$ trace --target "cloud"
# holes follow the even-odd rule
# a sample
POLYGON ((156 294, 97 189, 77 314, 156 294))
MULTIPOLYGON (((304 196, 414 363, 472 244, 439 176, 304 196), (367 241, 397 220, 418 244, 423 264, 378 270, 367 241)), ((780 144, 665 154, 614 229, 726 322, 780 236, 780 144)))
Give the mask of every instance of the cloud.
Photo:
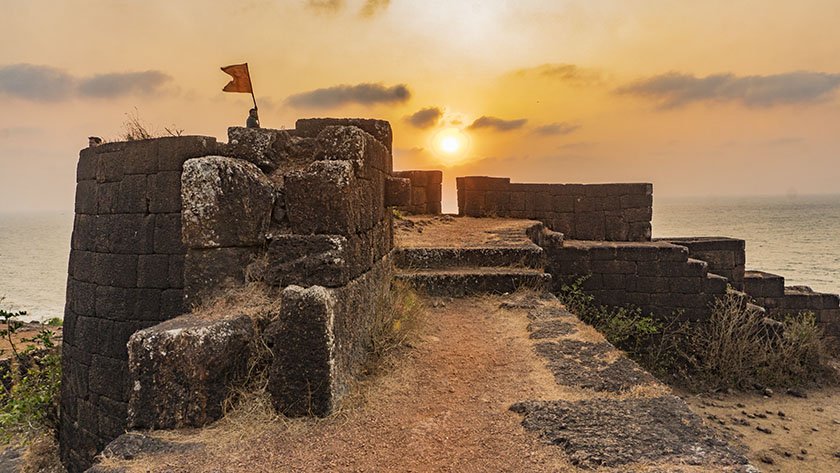
POLYGON ((506 120, 489 116, 482 116, 474 121, 468 128, 471 129, 480 129, 487 128, 494 129, 497 131, 509 131, 521 128, 527 123, 527 119, 522 119, 506 120))
POLYGON ((0 93, 10 96, 34 101, 51 102, 65 100, 74 94, 77 80, 69 74, 59 69, 47 66, 27 64, 13 64, 0 67, 0 93))
MULTIPOLYGON (((307 9, 319 14, 335 14, 344 10, 346 5, 344 0, 305 0, 305 5, 307 9)), ((370 18, 386 10, 390 5, 390 0, 365 0, 359 12, 359 16, 366 18, 370 18)))
POLYGON ((662 108, 674 108, 684 106, 694 102, 738 102, 750 107, 770 107, 779 105, 816 103, 828 100, 833 92, 840 86, 840 74, 799 71, 772 75, 737 76, 731 73, 711 75, 702 78, 687 74, 673 72, 659 75, 637 81, 617 89, 618 93, 643 97, 656 101, 662 108))
POLYGON ((546 136, 567 135, 579 129, 582 125, 564 122, 560 122, 539 126, 534 129, 535 134, 546 136))
POLYGON ((364 17, 371 17, 382 11, 386 10, 390 4, 390 0, 366 0, 359 14, 364 17))
POLYGON ((286 100, 288 104, 294 107, 328 108, 353 103, 365 105, 372 105, 382 103, 401 103, 406 101, 411 97, 411 93, 407 86, 403 84, 387 87, 381 84, 364 83, 356 85, 340 85, 332 87, 318 89, 289 96, 286 100))
POLYGON ((100 74, 81 80, 78 87, 79 93, 83 96, 102 98, 110 98, 127 95, 138 94, 149 94, 159 90, 162 85, 171 80, 170 76, 159 71, 150 70, 143 72, 117 73, 100 74))
POLYGON ((11 127, 7 128, 0 128, 0 140, 2 140, 20 137, 30 137, 38 134, 42 132, 42 129, 33 127, 11 127))
POLYGON ((516 75, 523 76, 537 76, 559 81, 573 85, 579 86, 594 85, 600 84, 605 81, 603 75, 600 71, 593 69, 585 68, 572 64, 545 64, 530 68, 521 69, 516 71, 516 75))
POLYGON ((48 66, 27 64, 13 64, 0 67, 0 94, 33 101, 48 102, 55 102, 78 97, 108 98, 157 92, 171 77, 159 71, 154 71, 100 74, 88 77, 76 77, 60 69, 48 66))
POLYGON ((341 10, 344 6, 344 0, 306 0, 305 4, 307 8, 315 12, 320 13, 336 13, 341 10))
POLYGON ((437 107, 429 107, 420 110, 409 116, 405 117, 405 121, 417 128, 424 129, 432 127, 438 124, 443 115, 443 110, 437 107))
POLYGON ((791 136, 787 136, 763 141, 759 144, 772 147, 785 146, 796 146, 806 144, 807 142, 804 138, 791 136))
POLYGON ((576 142, 568 143, 557 146, 557 149, 564 150, 578 150, 592 147, 598 144, 598 142, 592 141, 580 141, 576 142))

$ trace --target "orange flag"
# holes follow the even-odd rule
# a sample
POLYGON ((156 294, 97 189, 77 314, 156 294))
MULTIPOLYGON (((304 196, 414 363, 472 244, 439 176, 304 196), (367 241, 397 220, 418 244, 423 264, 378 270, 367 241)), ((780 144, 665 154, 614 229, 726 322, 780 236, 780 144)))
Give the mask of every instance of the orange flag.
POLYGON ((223 89, 224 92, 253 93, 251 81, 249 73, 248 64, 244 63, 245 64, 240 64, 221 67, 222 71, 232 76, 233 78, 223 89))

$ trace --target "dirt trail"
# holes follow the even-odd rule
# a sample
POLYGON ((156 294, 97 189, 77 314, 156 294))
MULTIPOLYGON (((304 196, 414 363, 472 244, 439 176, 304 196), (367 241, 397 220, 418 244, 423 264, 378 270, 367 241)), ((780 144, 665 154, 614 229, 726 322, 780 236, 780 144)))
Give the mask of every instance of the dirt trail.
POLYGON ((181 453, 157 455, 128 464, 130 471, 286 471, 331 472, 337 471, 470 472, 575 471, 555 447, 545 444, 521 427, 521 416, 509 411, 510 405, 524 399, 555 399, 563 396, 550 372, 535 355, 529 342, 526 317, 500 313, 498 298, 452 300, 443 308, 430 309, 412 349, 400 360, 398 369, 365 386, 363 404, 325 420, 315 421, 297 420, 260 429, 239 431, 223 421, 210 428, 190 432, 158 433, 156 437, 198 446, 181 453))
POLYGON ((393 369, 357 386, 344 409, 327 419, 244 422, 225 419, 208 428, 185 431, 152 433, 131 461, 107 458, 101 466, 115 468, 96 471, 179 472, 289 471, 312 472, 656 472, 755 471, 665 387, 607 343, 601 335, 566 311, 552 296, 521 291, 509 297, 476 297, 443 301, 430 299, 414 343, 395 360, 393 369))

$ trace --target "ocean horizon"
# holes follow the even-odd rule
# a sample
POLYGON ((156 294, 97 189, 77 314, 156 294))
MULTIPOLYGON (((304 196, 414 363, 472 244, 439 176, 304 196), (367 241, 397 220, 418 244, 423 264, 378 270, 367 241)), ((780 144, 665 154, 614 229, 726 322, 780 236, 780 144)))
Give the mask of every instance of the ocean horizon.
MULTIPOLYGON (((840 194, 832 195, 794 196, 712 197, 654 198, 653 237, 702 236, 726 236, 746 240, 747 269, 766 271, 784 276, 788 285, 807 285, 820 292, 840 293, 840 194)), ((27 320, 44 320, 54 317, 63 317, 68 262, 73 221, 73 212, 26 212, 0 213, 0 297, 5 297, 0 306, 6 310, 27 310, 27 320)))

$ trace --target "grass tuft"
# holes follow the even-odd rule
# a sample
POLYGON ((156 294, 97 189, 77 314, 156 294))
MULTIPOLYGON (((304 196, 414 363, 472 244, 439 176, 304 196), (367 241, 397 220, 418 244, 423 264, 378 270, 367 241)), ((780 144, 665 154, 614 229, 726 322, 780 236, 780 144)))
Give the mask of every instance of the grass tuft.
POLYGON ((558 297, 572 312, 604 334, 607 339, 659 378, 694 391, 730 389, 750 389, 756 386, 779 387, 805 386, 836 381, 836 371, 831 368, 827 339, 816 324, 814 315, 808 312, 790 315, 779 321, 766 318, 763 312, 748 304, 742 296, 731 293, 717 299, 707 321, 681 322, 678 312, 666 320, 644 314, 640 309, 631 307, 613 308, 596 304, 593 297, 582 290, 584 277, 562 287, 558 297))

